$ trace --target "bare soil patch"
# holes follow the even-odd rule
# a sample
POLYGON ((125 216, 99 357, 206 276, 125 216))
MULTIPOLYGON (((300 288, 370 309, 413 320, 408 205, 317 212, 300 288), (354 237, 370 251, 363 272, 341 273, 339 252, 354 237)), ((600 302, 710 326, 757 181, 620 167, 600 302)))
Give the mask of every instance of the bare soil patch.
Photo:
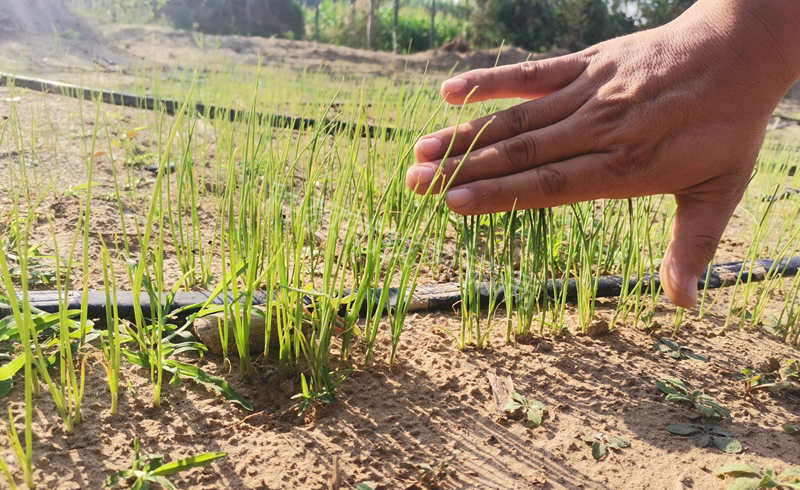
MULTIPOLYGON (((191 384, 165 388, 162 409, 150 408, 147 373, 126 367, 122 376, 133 388, 121 396, 120 415, 110 416, 108 391, 100 364, 90 363, 83 422, 72 435, 64 434, 47 395, 37 398, 36 475, 44 488, 98 488, 110 473, 131 464, 133 437, 140 437, 145 450, 175 459, 206 451, 228 451, 228 459, 182 474, 176 481, 181 488, 322 488, 338 473, 344 489, 369 480, 384 488, 718 488, 723 486, 712 471, 733 460, 777 468, 800 464, 797 439, 782 432, 780 425, 800 418, 795 400, 762 394, 747 396, 737 374, 742 367, 757 367, 772 357, 781 361, 797 355, 797 351, 764 335, 740 330, 721 331, 714 313, 706 322, 686 322, 678 341, 709 357, 711 362, 676 361, 652 349, 657 335, 623 327, 604 337, 537 338, 529 344, 506 345, 498 338, 487 351, 457 351, 449 338, 434 327, 457 328, 458 318, 448 314, 412 315, 406 325, 399 362, 390 370, 381 361, 355 372, 339 391, 339 403, 319 411, 311 421, 298 418, 287 401, 299 388, 293 383, 269 374, 251 384, 242 383, 217 359, 198 360, 199 365, 213 374, 222 375, 254 403, 255 413, 248 413, 191 384), (663 429, 670 423, 686 423, 688 411, 664 400, 653 385, 663 375, 677 375, 709 393, 731 410, 734 421, 723 425, 744 443, 744 453, 736 456, 694 447, 692 439, 672 436, 663 429), (547 404, 550 415, 539 429, 498 414, 486 376, 489 371, 512 378, 519 393, 547 404), (632 445, 603 462, 595 462, 581 437, 599 432, 626 437, 632 445), (446 473, 429 481, 422 480, 424 464, 433 467, 446 462, 446 473)), ((11 404, 20 413, 21 391, 14 391, 11 404)), ((9 457, 9 447, 2 445, 2 456, 9 457)))

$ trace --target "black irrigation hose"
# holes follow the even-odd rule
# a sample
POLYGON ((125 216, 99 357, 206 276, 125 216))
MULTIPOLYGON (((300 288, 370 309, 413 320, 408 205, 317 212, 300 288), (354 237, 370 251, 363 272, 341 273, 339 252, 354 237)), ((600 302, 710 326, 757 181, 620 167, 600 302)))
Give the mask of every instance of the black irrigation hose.
MULTIPOLYGON (((231 122, 247 120, 252 117, 261 124, 279 128, 297 130, 306 130, 322 125, 326 133, 347 133, 354 134, 360 129, 360 137, 378 137, 389 139, 412 135, 414 131, 392 127, 384 127, 372 125, 361 125, 334 119, 317 119, 276 114, 271 114, 224 107, 197 102, 192 105, 197 113, 211 119, 226 119, 231 122)), ((169 115, 175 115, 184 104, 179 100, 138 95, 102 89, 97 89, 41 79, 18 76, 13 74, 0 72, 0 86, 13 86, 30 90, 92 101, 99 100, 107 104, 147 110, 160 110, 169 115)))
MULTIPOLYGON (((708 289, 716 289, 734 285, 738 280, 742 282, 757 282, 777 276, 794 276, 800 272, 800 257, 779 260, 765 259, 754 260, 751 265, 747 262, 734 262, 714 265, 708 276, 708 289)), ((458 282, 418 287, 409 303, 409 312, 451 311, 461 300, 458 282)), ((30 291, 29 296, 30 305, 45 312, 54 313, 59 310, 59 294, 55 291, 30 291)), ((205 303, 209 298, 210 292, 178 292, 172 304, 172 311, 205 303)), ((598 280, 597 297, 618 297, 622 290, 623 278, 619 276, 603 276, 598 280)), ((88 317, 98 319, 101 325, 106 317, 105 292, 89 291, 88 296, 88 317)), ((117 306, 119 317, 134 322, 134 295, 130 292, 117 292, 117 306)), ((641 292, 648 292, 661 286, 657 273, 652 277, 648 275, 630 280, 627 291, 634 290, 641 281, 641 292)), ((361 312, 363 316, 369 309, 376 310, 381 290, 377 289, 368 294, 361 312)), ((551 297, 563 292, 564 284, 561 280, 554 282, 548 281, 546 294, 551 297)), ((81 309, 81 291, 68 293, 68 309, 81 309)), ((568 279, 566 286, 567 299, 575 299, 577 295, 577 285, 574 279, 568 279)), ((397 288, 391 288, 389 295, 389 308, 396 307, 400 292, 397 288)), ((149 295, 141 293, 140 300, 142 311, 146 314, 150 312, 149 295)), ((490 296, 488 284, 483 283, 480 290, 482 304, 488 303, 490 296)), ((257 305, 266 303, 266 292, 255 293, 253 304, 257 305)), ((11 315, 8 305, 0 303, 0 318, 11 315)), ((494 292, 499 303, 505 296, 501 286, 494 292)), ((223 304, 224 298, 222 294, 212 299, 213 304, 223 304)), ((705 276, 697 283, 698 290, 705 289, 705 276)), ((313 304, 309 298, 304 298, 307 304, 313 304)), ((521 291, 517 289, 514 294, 519 295, 521 291)))
MULTIPOLYGON (((326 118, 319 120, 311 118, 257 112, 205 104, 197 101, 194 106, 195 112, 211 119, 226 119, 232 122, 246 120, 253 115, 257 122, 274 127, 297 130, 306 130, 323 124, 326 133, 348 132, 353 135, 360 127, 361 137, 381 137, 388 139, 414 135, 414 131, 402 128, 367 125, 359 125, 348 122, 326 118)), ((122 92, 91 88, 41 79, 0 72, 0 86, 14 86, 40 92, 60 95, 92 101, 100 100, 104 103, 138 109, 154 110, 159 109, 169 115, 175 115, 183 105, 180 100, 143 96, 122 92)), ((772 115, 785 123, 778 129, 795 124, 800 124, 800 119, 780 114, 772 115)))

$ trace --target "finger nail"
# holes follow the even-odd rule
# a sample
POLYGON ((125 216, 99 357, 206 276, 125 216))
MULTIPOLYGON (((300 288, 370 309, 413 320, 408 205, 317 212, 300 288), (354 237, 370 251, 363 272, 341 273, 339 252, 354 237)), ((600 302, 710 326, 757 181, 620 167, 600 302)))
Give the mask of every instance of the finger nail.
POLYGON ((438 152, 441 150, 442 144, 440 140, 436 138, 426 138, 419 141, 415 146, 415 153, 420 154, 427 157, 434 157, 438 156, 438 152))
POLYGON ((436 173, 436 169, 428 165, 414 165, 407 171, 406 178, 407 186, 412 189, 415 189, 421 186, 426 186, 431 183, 436 173))
POLYGON ((460 78, 456 78, 445 81, 442 85, 441 90, 442 94, 446 95, 452 95, 456 96, 462 94, 465 90, 467 86, 467 80, 460 78))
POLYGON ((466 188, 457 188, 448 192, 446 197, 446 201, 449 207, 460 208, 470 203, 473 199, 473 195, 472 191, 466 188))

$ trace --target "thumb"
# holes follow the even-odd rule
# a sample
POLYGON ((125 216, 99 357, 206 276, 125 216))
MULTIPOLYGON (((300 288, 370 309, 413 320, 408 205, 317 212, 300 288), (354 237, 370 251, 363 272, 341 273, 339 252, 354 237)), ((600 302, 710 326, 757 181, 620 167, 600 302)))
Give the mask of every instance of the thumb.
POLYGON ((678 206, 672 229, 672 239, 668 247, 660 268, 660 277, 662 286, 669 299, 677 306, 688 308, 695 306, 697 299, 697 282, 714 256, 720 239, 739 199, 732 196, 716 195, 711 198, 707 195, 676 195, 676 201, 678 206))

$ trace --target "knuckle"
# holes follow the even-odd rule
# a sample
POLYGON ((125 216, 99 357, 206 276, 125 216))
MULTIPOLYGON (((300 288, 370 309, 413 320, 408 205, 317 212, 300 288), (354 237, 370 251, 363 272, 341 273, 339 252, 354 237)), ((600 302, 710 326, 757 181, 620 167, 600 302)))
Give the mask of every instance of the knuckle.
POLYGON ((617 126, 622 122, 626 120, 631 110, 630 104, 624 98, 612 97, 607 97, 596 103, 591 108, 593 119, 596 124, 607 127, 613 127, 617 126))
POLYGON ((616 179, 627 179, 640 177, 646 174, 652 160, 651 153, 648 148, 641 144, 627 144, 622 148, 615 151, 613 156, 606 162, 606 170, 609 175, 616 179))
POLYGON ((541 68, 540 64, 534 61, 525 61, 517 65, 519 73, 520 81, 523 85, 528 86, 536 84, 539 73, 541 68))
POLYGON ((515 106, 508 109, 504 112, 504 121, 507 131, 512 134, 519 134, 526 131, 529 125, 529 121, 528 112, 520 106, 515 106))
POLYGON ((535 182, 539 192, 543 195, 555 195, 563 193, 567 185, 566 175, 554 165, 548 165, 537 169, 535 182))
POLYGON ((442 179, 448 179, 448 180, 452 177, 458 172, 460 173, 466 165, 469 159, 459 158, 449 158, 444 164, 442 171, 442 179))
POLYGON ((535 163, 537 148, 536 138, 532 135, 526 135, 519 137, 513 138, 507 141, 503 145, 503 150, 505 154, 505 160, 510 171, 515 171, 535 163))

